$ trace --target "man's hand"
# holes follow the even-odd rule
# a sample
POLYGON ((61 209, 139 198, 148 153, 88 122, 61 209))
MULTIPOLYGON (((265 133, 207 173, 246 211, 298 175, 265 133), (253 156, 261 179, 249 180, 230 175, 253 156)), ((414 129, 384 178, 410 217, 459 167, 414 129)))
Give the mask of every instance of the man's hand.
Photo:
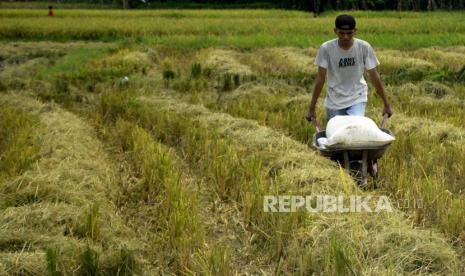
POLYGON ((383 115, 386 114, 388 114, 388 117, 391 117, 393 114, 393 112, 389 104, 385 104, 383 110, 383 115))
POLYGON ((391 117, 393 113, 383 87, 380 78, 379 74, 376 68, 372 68, 374 69, 368 70, 368 71, 373 84, 375 86, 377 94, 381 97, 384 103, 383 114, 388 114, 388 117, 391 117))
POLYGON ((315 108, 309 108, 309 110, 308 110, 306 115, 305 116, 306 119, 310 122, 313 120, 311 119, 316 120, 316 115, 315 108))

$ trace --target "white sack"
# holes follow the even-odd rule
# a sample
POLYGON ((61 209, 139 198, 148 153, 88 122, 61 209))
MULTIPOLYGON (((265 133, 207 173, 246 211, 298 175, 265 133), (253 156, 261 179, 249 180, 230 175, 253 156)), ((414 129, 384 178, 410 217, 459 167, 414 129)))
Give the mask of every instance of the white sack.
POLYGON ((379 129, 375 122, 369 118, 362 116, 352 116, 335 116, 327 123, 326 134, 327 140, 324 146, 328 147, 347 148, 385 145, 391 143, 395 138, 379 129))

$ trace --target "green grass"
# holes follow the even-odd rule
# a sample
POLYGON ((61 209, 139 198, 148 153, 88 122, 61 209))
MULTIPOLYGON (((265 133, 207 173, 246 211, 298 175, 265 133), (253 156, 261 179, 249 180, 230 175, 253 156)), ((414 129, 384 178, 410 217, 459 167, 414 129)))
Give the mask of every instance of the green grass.
POLYGON ((75 74, 81 70, 83 66, 86 66, 90 61, 98 58, 108 54, 109 50, 105 48, 100 47, 96 48, 88 48, 84 47, 82 48, 78 48, 69 53, 65 56, 57 61, 54 65, 46 68, 38 72, 36 76, 39 79, 48 79, 59 78, 60 75, 75 74))
MULTIPOLYGON (((308 13, 274 10, 243 10, 239 11, 229 10, 216 11, 202 10, 115 11, 69 10, 60 10, 54 18, 47 18, 42 11, 30 10, 1 10, 0 15, 3 23, 0 32, 4 40, 55 40, 59 41, 82 40, 104 41, 127 40, 137 43, 151 44, 156 43, 163 46, 182 48, 201 48, 215 46, 246 48, 255 48, 275 46, 295 46, 300 47, 317 46, 324 41, 334 37, 333 30, 334 13, 324 14, 318 18, 311 18, 308 13), (87 24, 81 24, 84 17, 87 24)), ((393 48, 412 49, 421 47, 463 45, 465 41, 463 24, 459 23, 464 14, 460 12, 447 13, 443 12, 431 13, 382 13, 379 19, 374 11, 371 16, 362 16, 358 21, 359 37, 367 40, 376 46, 393 48)))

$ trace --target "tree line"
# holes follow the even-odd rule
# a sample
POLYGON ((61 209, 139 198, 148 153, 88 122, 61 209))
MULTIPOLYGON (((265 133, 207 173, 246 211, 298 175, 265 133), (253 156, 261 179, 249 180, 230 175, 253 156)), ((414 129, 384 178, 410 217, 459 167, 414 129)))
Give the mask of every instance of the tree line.
POLYGON ((326 10, 346 10, 350 9, 363 10, 384 10, 417 11, 448 10, 460 10, 465 8, 465 0, 190 0, 122 0, 127 2, 126 7, 141 7, 145 5, 157 7, 170 6, 174 6, 178 5, 188 7, 207 7, 219 8, 223 7, 252 8, 276 8, 300 10, 320 13, 326 10))
MULTIPOLYGON (((109 5, 114 7, 131 8, 228 8, 250 8, 273 9, 286 9, 307 11, 317 13, 329 10, 388 10, 411 11, 457 10, 465 10, 465 0, 52 0, 52 2, 67 3, 88 3, 100 5, 109 5)), ((22 0, 27 2, 32 0, 22 0)))

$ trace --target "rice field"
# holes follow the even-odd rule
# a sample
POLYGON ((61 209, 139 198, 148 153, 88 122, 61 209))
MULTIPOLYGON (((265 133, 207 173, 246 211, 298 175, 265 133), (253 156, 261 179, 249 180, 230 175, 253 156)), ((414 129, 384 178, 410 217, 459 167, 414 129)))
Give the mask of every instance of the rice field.
MULTIPOLYGON (((333 12, 314 18, 302 12, 251 10, 188 11, 180 10, 144 11, 58 10, 56 18, 47 18, 41 10, 4 10, 0 11, 2 40, 0 49, 0 275, 277 275, 464 275, 465 245, 465 75, 460 73, 465 65, 465 27, 461 22, 464 12, 410 13, 384 12, 354 12, 359 21, 359 37, 373 44, 380 63, 379 70, 395 114, 387 124, 397 138, 379 162, 381 180, 377 189, 370 180, 368 189, 363 189, 337 164, 321 156, 310 145, 315 129, 304 119, 317 71, 313 63, 320 43, 332 37, 333 12), (290 213, 267 213, 262 206, 266 195, 319 195, 387 196, 395 207, 393 212, 313 213, 301 209, 290 213), (410 205, 405 202, 421 202, 420 208, 410 205)), ((371 85, 367 115, 379 123, 381 117, 381 102, 371 85)), ((325 118, 321 98, 318 108, 318 118, 325 118)))
MULTIPOLYGON (((332 29, 335 13, 326 13, 315 19, 308 13, 293 11, 267 10, 153 10, 126 11, 116 10, 57 10, 54 18, 48 18, 45 10, 35 9, 29 10, 2 9, 0 16, 2 23, 0 27, 1 40, 6 41, 24 40, 45 41, 49 40, 62 41, 71 41, 80 40, 109 42, 118 40, 177 48, 234 47, 245 48, 294 46, 299 47, 317 46, 334 36, 332 29), (86 23, 82 24, 84 18, 86 23)), ((358 26, 360 38, 369 41, 373 46, 382 47, 412 49, 433 46, 446 46, 465 45, 465 27, 462 21, 463 12, 408 13, 388 12, 354 12, 354 16, 360 18, 358 26), (382 23, 378 23, 381 17, 382 23)))

